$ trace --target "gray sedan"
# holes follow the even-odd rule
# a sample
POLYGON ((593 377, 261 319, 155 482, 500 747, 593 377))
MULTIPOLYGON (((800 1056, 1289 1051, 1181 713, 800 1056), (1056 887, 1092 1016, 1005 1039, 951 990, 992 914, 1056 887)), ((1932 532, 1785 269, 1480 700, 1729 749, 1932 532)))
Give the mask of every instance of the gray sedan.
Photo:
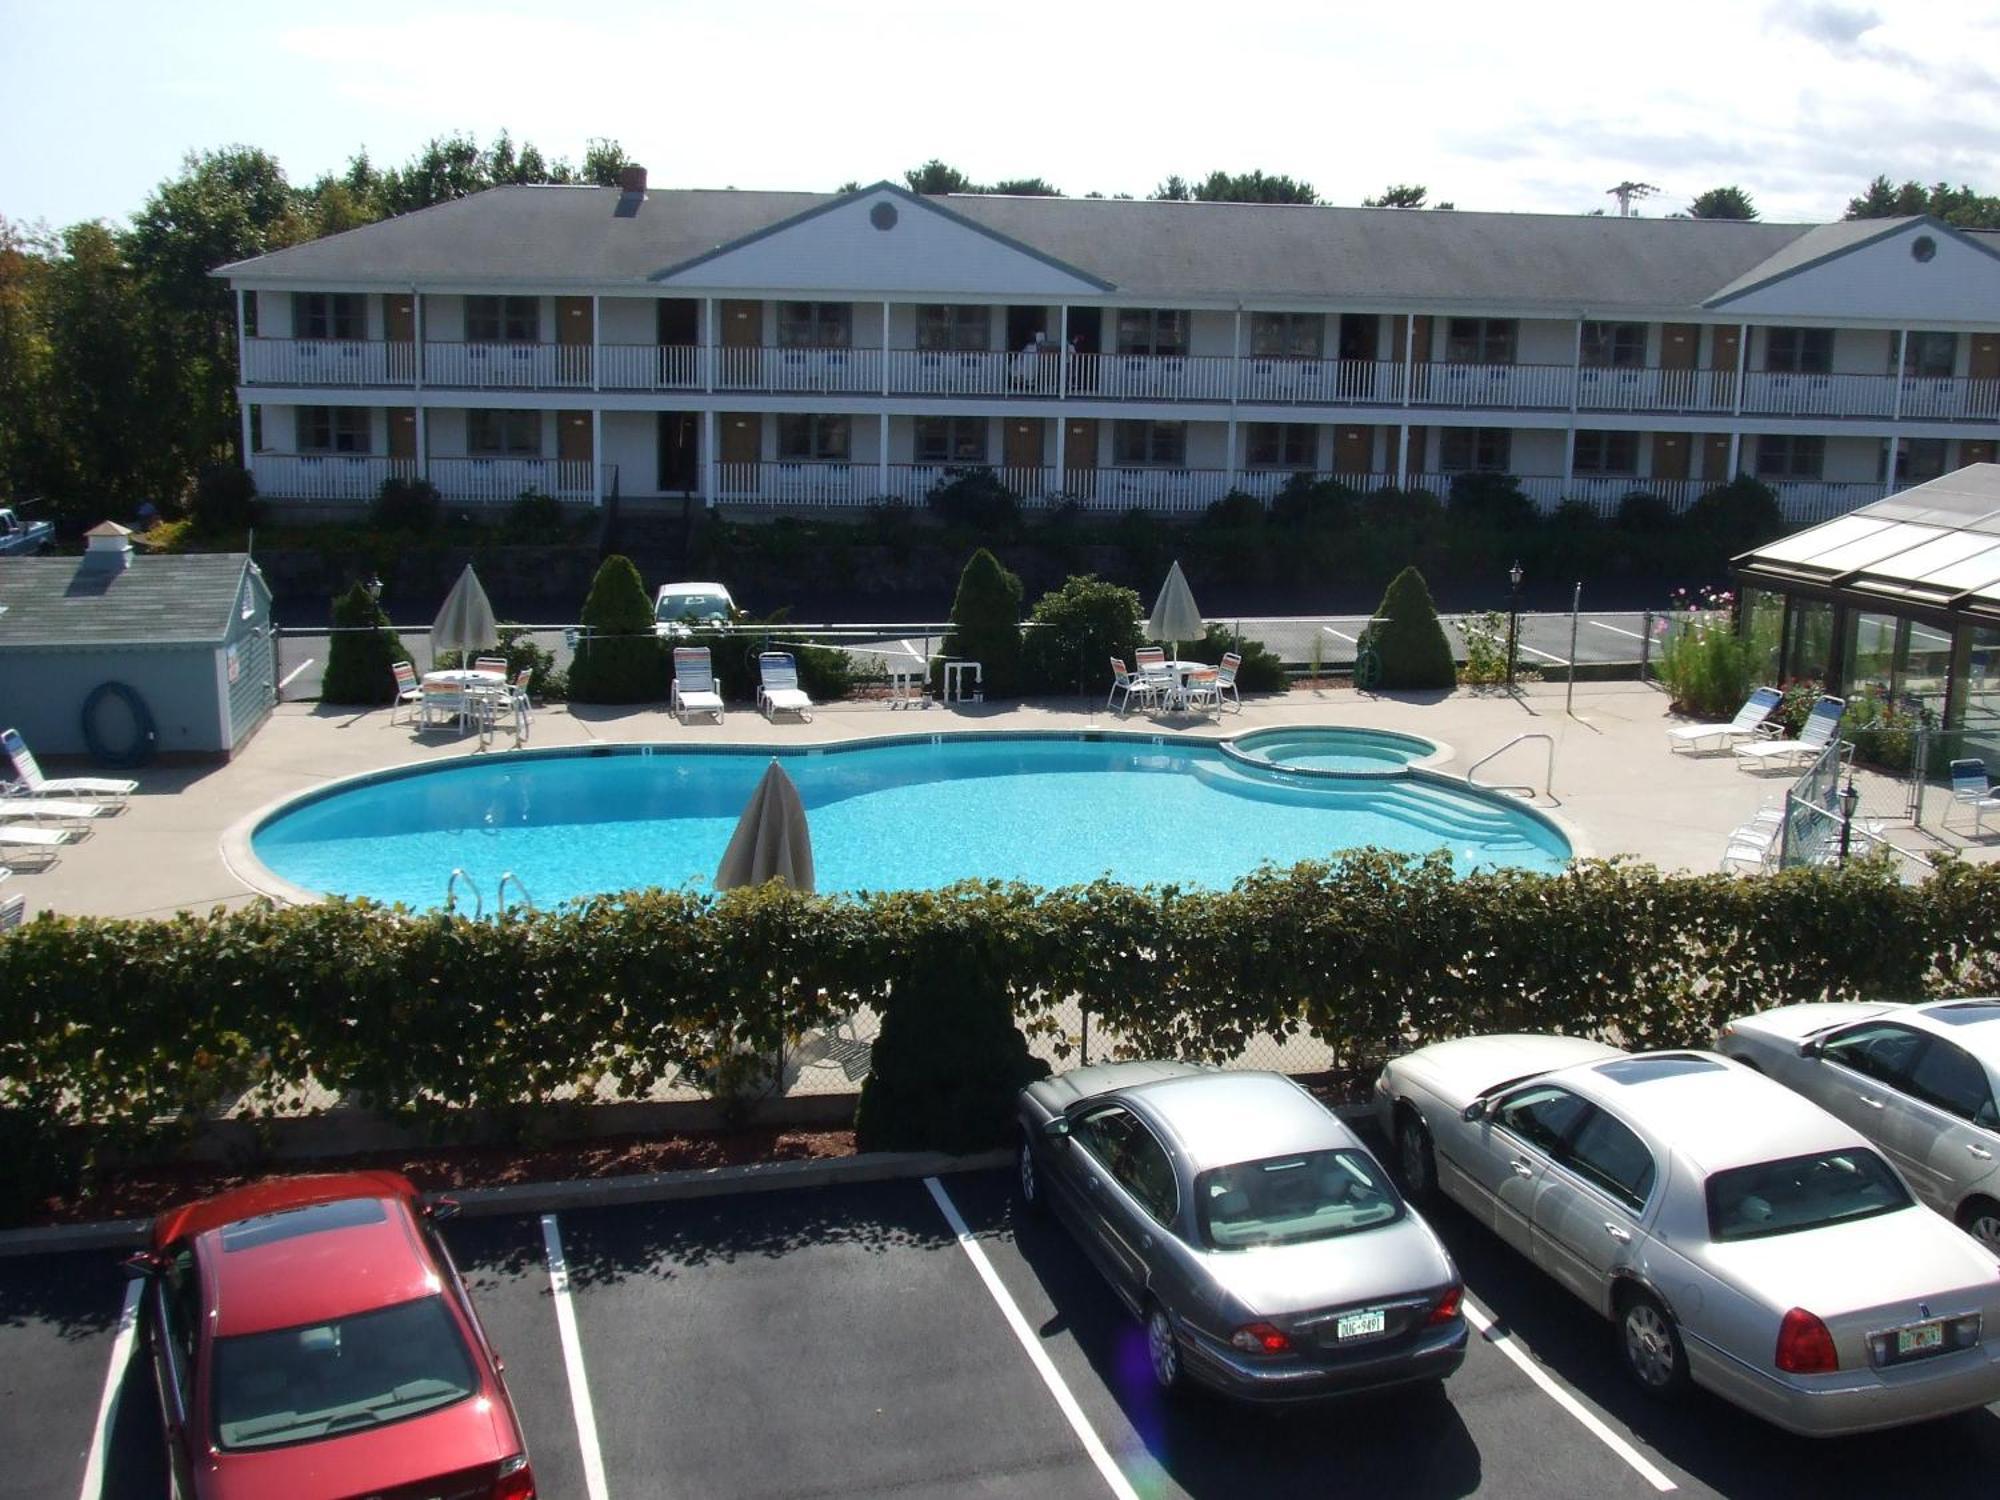
POLYGON ((1120 1297, 1145 1324, 1151 1370, 1159 1387, 1171 1391, 1190 1381, 1252 1402, 1285 1402, 1446 1378, 1462 1363, 1467 1341, 1458 1273, 1440 1241, 1398 1195, 1387 1174, 1340 1121, 1291 1080, 1269 1073, 1220 1072, 1176 1063, 1123 1063, 1086 1067, 1032 1084, 1019 1095, 1019 1191, 1029 1209, 1054 1208, 1120 1297))
POLYGON ((1619 1328, 1619 1346, 1631 1375, 1648 1393, 1665 1396, 1697 1383, 1776 1425, 1810 1436, 1860 1432, 1976 1408, 2000 1399, 2000 1282, 1991 1256, 1914 1200, 1900 1175, 1855 1130, 1764 1076, 1711 1052, 1628 1054, 1589 1040, 1548 1036, 1487 1036, 1437 1043, 1390 1062, 1378 1083, 1377 1108, 1414 1194, 1433 1189, 1448 1195, 1619 1328))
POLYGON ((2000 999, 1951 999, 1919 1005, 1884 1003, 1817 1003, 1778 1008, 1734 1020, 1723 1031, 1716 1049, 1763 1072, 1839 1117, 1878 1146, 1901 1170, 1920 1198, 2000 1256, 2000 1050, 2000 999))

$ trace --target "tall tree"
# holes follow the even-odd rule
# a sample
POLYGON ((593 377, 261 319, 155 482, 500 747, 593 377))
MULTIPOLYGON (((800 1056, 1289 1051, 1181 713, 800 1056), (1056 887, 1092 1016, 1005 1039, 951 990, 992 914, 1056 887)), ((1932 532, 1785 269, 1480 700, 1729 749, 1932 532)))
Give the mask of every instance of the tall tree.
POLYGON ((1169 176, 1157 187, 1151 196, 1156 200, 1171 201, 1190 201, 1194 195, 1187 181, 1176 173, 1169 176))
POLYGON ((49 409, 51 351, 45 314, 50 266, 46 238, 31 235, 0 218, 0 493, 45 491, 50 487, 46 467, 55 430, 49 409))
POLYGON ((1911 179, 1896 187, 1885 174, 1874 179, 1861 195, 1850 200, 1845 215, 1849 220, 1926 214, 1959 228, 2000 229, 2000 197, 1983 195, 1964 185, 1954 188, 1942 181, 1927 187, 1911 179))
POLYGON ((1686 212, 1688 217, 1698 219, 1748 221, 1758 219, 1758 212, 1750 195, 1737 185, 1713 187, 1694 197, 1686 212))
POLYGON ((998 195, 1025 196, 1061 196, 1060 190, 1048 183, 1043 177, 1032 177, 1002 180, 987 187, 976 190, 998 195))
POLYGON ((979 191, 972 181, 962 172, 937 158, 933 158, 919 166, 904 172, 905 180, 912 193, 936 195, 979 191))
POLYGON ((1264 203, 1315 204, 1320 201, 1311 184, 1282 175, 1267 175, 1258 169, 1247 173, 1231 174, 1216 170, 1193 188, 1193 197, 1199 201, 1264 203))
POLYGON ((1419 184, 1398 183, 1387 187, 1379 196, 1363 198, 1361 206, 1374 207, 1420 209, 1426 206, 1427 187, 1419 184))

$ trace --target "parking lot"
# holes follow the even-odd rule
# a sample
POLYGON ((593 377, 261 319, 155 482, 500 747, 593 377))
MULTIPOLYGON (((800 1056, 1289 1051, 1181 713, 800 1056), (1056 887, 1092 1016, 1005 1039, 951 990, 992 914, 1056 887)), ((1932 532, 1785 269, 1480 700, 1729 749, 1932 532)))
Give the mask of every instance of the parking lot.
MULTIPOLYGON (((1164 1404, 1152 1391, 1141 1334, 1059 1226, 1016 1218, 1006 1171, 448 1224, 446 1232, 508 1373, 545 1497, 1063 1496, 1175 1497, 1393 1494, 1400 1496, 1886 1495, 1989 1496, 2000 1468, 2000 1409, 1871 1437, 1816 1443, 1788 1437, 1699 1392, 1680 1407, 1658 1407, 1627 1386, 1605 1325, 1472 1221, 1448 1207, 1432 1216, 1465 1272, 1476 1329, 1468 1359, 1443 1392, 1386 1394, 1303 1412, 1250 1412, 1199 1396, 1164 1404)), ((159 1496, 165 1488, 150 1373, 119 1332, 128 1286, 114 1254, 0 1260, 0 1496, 159 1496)))

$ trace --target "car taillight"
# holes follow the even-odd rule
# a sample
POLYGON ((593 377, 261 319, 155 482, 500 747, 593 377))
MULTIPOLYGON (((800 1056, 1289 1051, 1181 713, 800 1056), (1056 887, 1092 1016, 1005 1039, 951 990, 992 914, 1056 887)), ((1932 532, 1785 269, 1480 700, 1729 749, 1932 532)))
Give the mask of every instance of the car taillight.
POLYGON ((1463 1286, 1453 1285, 1445 1291, 1426 1319, 1426 1325, 1438 1325, 1448 1323, 1459 1316, 1463 1294, 1463 1286))
POLYGON ((527 1454, 516 1454, 502 1461, 492 1492, 492 1500, 536 1500, 537 1493, 533 1474, 527 1454))
POLYGON ((1793 1308, 1783 1316, 1776 1345, 1775 1360, 1778 1369, 1789 1373, 1810 1374, 1831 1372, 1839 1369, 1837 1353, 1829 1330, 1820 1318, 1802 1308, 1793 1308))
POLYGON ((1289 1351, 1292 1345, 1288 1335, 1270 1323, 1259 1321, 1241 1327, 1231 1335, 1230 1342, 1233 1347, 1248 1353, 1280 1353, 1289 1351))

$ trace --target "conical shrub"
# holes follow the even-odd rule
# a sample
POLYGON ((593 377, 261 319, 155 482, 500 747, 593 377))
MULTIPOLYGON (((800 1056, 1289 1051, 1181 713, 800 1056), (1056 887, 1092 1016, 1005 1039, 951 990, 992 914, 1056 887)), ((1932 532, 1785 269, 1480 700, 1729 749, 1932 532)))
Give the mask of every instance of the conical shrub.
POLYGON ((1376 685, 1386 689, 1430 689, 1454 687, 1457 678, 1452 652, 1424 578, 1413 565, 1404 569, 1390 584, 1375 612, 1376 618, 1361 635, 1360 645, 1373 649, 1381 668, 1376 685))
POLYGON ((577 703, 625 704, 657 701, 667 696, 668 674, 665 642, 655 633, 653 609, 636 567, 625 556, 611 555, 601 564, 580 616, 584 628, 569 675, 569 697, 577 703))
MULTIPOLYGON (((1024 590, 1020 578, 1005 568, 987 548, 976 549, 962 572, 951 613, 951 626, 941 647, 943 656, 979 661, 982 667, 981 684, 986 696, 1009 697, 1019 692, 1022 644, 1020 623, 1024 590)), ((935 687, 942 687, 942 664, 934 668, 935 687)))
POLYGON ((384 704, 396 701, 393 663, 412 660, 376 597, 360 582, 334 601, 332 613, 335 629, 330 638, 321 690, 322 701, 334 704, 384 704))

